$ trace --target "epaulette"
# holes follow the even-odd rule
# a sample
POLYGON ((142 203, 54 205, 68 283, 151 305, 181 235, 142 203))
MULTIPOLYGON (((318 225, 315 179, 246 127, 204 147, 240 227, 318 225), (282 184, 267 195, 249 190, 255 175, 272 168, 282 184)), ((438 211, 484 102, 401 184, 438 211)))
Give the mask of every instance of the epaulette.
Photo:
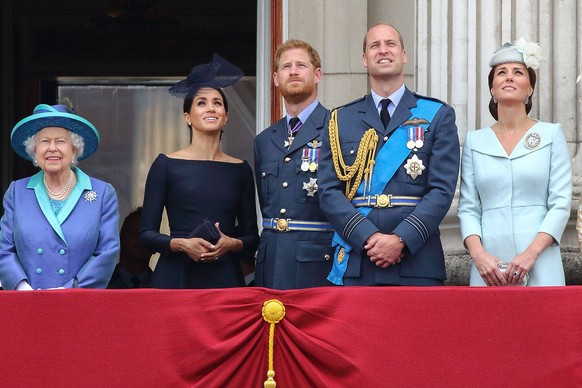
POLYGON ((354 104, 363 101, 367 96, 368 95, 364 95, 364 96, 352 101, 338 107, 333 108, 332 111, 334 110, 338 110, 343 108, 354 104))
POLYGON ((434 97, 427 96, 421 95, 416 92, 412 92, 414 96, 420 99, 424 99, 434 101, 440 103, 444 105, 449 106, 447 103, 441 100, 434 97))

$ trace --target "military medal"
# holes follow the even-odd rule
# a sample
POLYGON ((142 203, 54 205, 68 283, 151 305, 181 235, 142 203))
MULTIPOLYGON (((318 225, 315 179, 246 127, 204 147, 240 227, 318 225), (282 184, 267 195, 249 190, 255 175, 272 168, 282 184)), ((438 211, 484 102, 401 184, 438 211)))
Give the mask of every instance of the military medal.
POLYGON ((538 147, 541 142, 541 137, 537 132, 533 132, 533 133, 528 134, 524 141, 525 146, 529 149, 534 149, 538 147))
POLYGON ((301 165, 301 169, 303 172, 307 172, 309 170, 310 164, 309 154, 309 150, 305 148, 305 149, 302 150, 302 155, 301 159, 302 161, 301 165))
POLYGON ((307 191, 307 196, 314 197, 315 193, 318 191, 317 178, 309 178, 309 182, 303 182, 303 189, 307 191))
POLYGON ((321 151, 317 148, 312 148, 308 150, 309 152, 309 161, 310 159, 309 169, 311 172, 315 172, 317 170, 318 166, 319 151, 321 151))
POLYGON ((284 141, 284 146, 289 149, 293 142, 296 132, 298 131, 302 124, 300 120, 296 118, 294 118, 289 121, 288 130, 288 136, 287 140, 284 141), (294 126, 292 128, 291 125, 291 121, 293 120, 295 119, 297 120, 294 126))
POLYGON ((311 141, 313 142, 308 142, 307 145, 312 148, 307 148, 303 149, 302 154, 302 158, 301 170, 305 172, 308 171, 315 172, 318 168, 318 162, 321 143, 316 140, 311 141))
POLYGON ((421 126, 415 126, 417 127, 409 126, 408 129, 408 140, 406 144, 408 149, 415 149, 422 148, 424 144, 424 128, 421 126))
POLYGON ((417 149, 423 147, 424 143, 424 131, 423 127, 419 126, 415 128, 415 146, 417 149))
POLYGON ((421 159, 418 158, 416 154, 411 157, 413 158, 408 159, 405 165, 406 173, 411 176, 412 179, 416 179, 418 175, 422 175, 422 172, 425 168, 421 159))
POLYGON ((424 145, 424 135, 425 129, 430 124, 427 120, 423 118, 416 118, 409 119, 401 125, 408 128, 408 140, 406 144, 407 148, 412 150, 422 148, 424 145))
POLYGON ((413 149, 415 145, 414 137, 415 135, 414 127, 409 127, 408 130, 408 140, 406 145, 408 149, 413 149))

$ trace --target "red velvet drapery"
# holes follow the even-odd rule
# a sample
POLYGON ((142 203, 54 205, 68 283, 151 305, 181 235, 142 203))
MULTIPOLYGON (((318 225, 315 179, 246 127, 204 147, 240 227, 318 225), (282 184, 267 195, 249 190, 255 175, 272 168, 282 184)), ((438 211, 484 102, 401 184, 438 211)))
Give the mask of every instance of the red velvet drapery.
POLYGON ((261 387, 267 378, 269 325, 261 317, 263 302, 276 298, 284 304, 287 314, 275 327, 274 358, 275 380, 278 388, 297 387, 582 387, 582 286, 543 288, 504 288, 500 289, 457 287, 411 288, 332 287, 291 291, 278 291, 256 288, 221 290, 63 290, 20 292, 0 291, 0 386, 7 387, 261 387))

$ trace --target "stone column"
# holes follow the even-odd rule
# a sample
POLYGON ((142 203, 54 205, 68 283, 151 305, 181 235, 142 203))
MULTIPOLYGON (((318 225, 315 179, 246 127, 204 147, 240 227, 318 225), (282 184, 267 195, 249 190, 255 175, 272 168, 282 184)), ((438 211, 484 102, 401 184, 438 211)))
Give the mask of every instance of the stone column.
POLYGON ((323 79, 319 86, 318 97, 324 106, 331 109, 361 96, 366 93, 367 85, 367 77, 361 62, 361 42, 366 31, 367 8, 366 1, 360 0, 294 0, 288 2, 289 10, 289 26, 288 37, 302 39, 313 45, 320 55, 324 74, 323 79))

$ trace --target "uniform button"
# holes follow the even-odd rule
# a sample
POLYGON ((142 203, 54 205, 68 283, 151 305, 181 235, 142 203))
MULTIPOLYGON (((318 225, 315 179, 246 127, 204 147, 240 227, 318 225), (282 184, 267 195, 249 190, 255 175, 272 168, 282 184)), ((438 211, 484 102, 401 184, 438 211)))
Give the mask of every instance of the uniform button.
POLYGON ((42 272, 42 268, 36 268, 36 273, 38 274, 42 274, 43 270, 42 272))
POLYGON ((284 208, 283 207, 280 211, 280 214, 285 214, 286 213, 286 209, 284 208))
POLYGON ((383 138, 384 142, 388 141, 388 136, 386 136, 383 138))
POLYGON ((64 249, 60 249, 59 252, 62 256, 63 255, 65 254, 65 250, 64 249))
POLYGON ((291 158, 290 157, 286 157, 284 160, 285 163, 289 163, 291 160, 291 158))
POLYGON ((353 154, 354 152, 353 148, 351 151, 350 149, 350 154, 353 154))
POLYGON ((59 269, 58 272, 61 276, 62 275, 65 273, 64 269, 59 269))
POLYGON ((324 257, 326 261, 329 261, 330 259, 330 255, 329 254, 325 254, 324 257))
POLYGON ((287 188, 288 187, 288 183, 287 182, 283 182, 282 185, 283 188, 287 188))
POLYGON ((265 171, 264 173, 263 171, 261 174, 262 177, 265 177, 266 175, 265 171))
POLYGON ((38 254, 42 254, 43 253, 43 249, 42 248, 38 248, 37 251, 38 254))

